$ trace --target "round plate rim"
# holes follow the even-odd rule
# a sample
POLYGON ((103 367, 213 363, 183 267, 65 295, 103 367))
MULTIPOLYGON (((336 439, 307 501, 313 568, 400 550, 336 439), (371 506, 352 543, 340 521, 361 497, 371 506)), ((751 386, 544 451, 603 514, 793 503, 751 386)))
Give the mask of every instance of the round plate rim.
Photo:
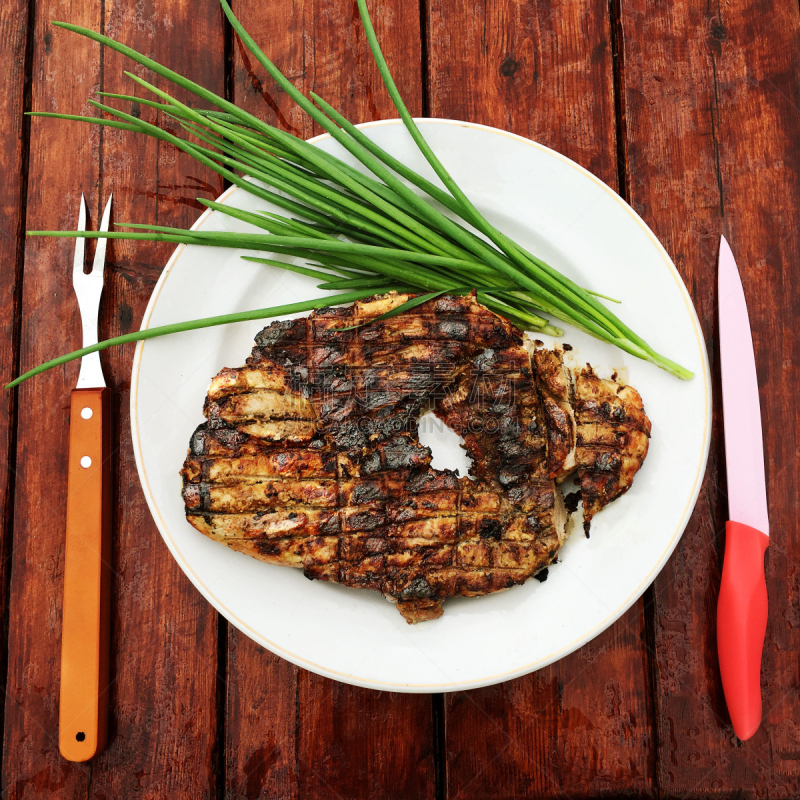
MULTIPOLYGON (((703 380, 706 401, 702 451, 691 494, 679 523, 668 545, 655 565, 627 600, 593 628, 564 647, 534 662, 506 672, 460 682, 428 684, 396 683, 368 680, 334 670, 306 659, 265 638, 241 619, 205 586, 176 545, 155 503, 146 475, 138 432, 138 410, 139 372, 146 339, 137 343, 132 366, 130 405, 131 434, 135 462, 146 501, 161 536, 183 572, 208 602, 240 631, 270 651, 298 666, 331 679, 374 690, 420 693, 459 691, 488 686, 534 672, 570 654, 594 638, 620 618, 641 596, 662 570, 683 535, 698 498, 707 463, 710 446, 712 400, 709 362, 702 330, 695 308, 680 274, 666 251, 649 227, 633 208, 610 187, 582 166, 554 150, 522 136, 486 125, 458 120, 435 118, 414 118, 420 124, 435 123, 482 130, 513 139, 543 151, 568 164, 604 190, 645 232, 656 248, 676 282, 689 311, 700 349, 702 370, 695 378, 703 380)), ((141 330, 147 328, 162 288, 187 245, 180 244, 173 252, 153 289, 142 319, 141 330)), ((404 125, 401 119, 385 119, 358 124, 358 129, 392 125, 404 125)), ((206 209, 190 228, 195 231, 214 213, 212 209, 206 209)), ((215 202, 224 202, 240 188, 232 185, 217 198, 215 202)), ((310 144, 331 138, 330 134, 324 133, 309 139, 310 144)))

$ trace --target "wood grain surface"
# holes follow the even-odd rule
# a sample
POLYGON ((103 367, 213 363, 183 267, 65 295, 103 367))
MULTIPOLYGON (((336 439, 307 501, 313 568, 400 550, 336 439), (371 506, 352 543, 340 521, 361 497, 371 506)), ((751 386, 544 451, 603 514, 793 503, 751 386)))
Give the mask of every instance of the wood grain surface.
POLYGON ((733 734, 722 695, 715 658, 715 611, 727 510, 720 405, 715 401, 715 429, 708 469, 695 514, 679 547, 654 585, 655 700, 659 757, 657 783, 667 796, 698 797, 728 794, 734 786, 745 796, 797 796, 800 791, 797 679, 798 657, 798 578, 793 556, 799 543, 793 516, 797 504, 798 238, 794 222, 800 200, 798 181, 800 120, 798 108, 798 7, 792 4, 746 3, 714 6, 681 2, 657 9, 645 2, 623 2, 623 29, 627 167, 630 200, 671 254, 693 296, 705 334, 713 373, 718 359, 716 273, 714 269, 719 235, 725 234, 736 257, 749 307, 761 396, 772 538, 766 563, 770 614, 762 671, 764 722, 755 737, 742 745, 733 734))
MULTIPOLYGON (((130 443, 128 411, 132 347, 102 355, 106 378, 115 398, 114 502, 111 724, 109 749, 90 766, 64 762, 52 745, 58 729, 59 650, 69 392, 77 380, 77 361, 19 390, 24 410, 20 420, 17 493, 10 613, 8 692, 13 699, 5 716, 6 742, 3 780, 11 798, 38 795, 129 797, 139 794, 193 798, 215 792, 217 616, 190 585, 168 553, 150 517, 137 478, 130 443)), ((75 228, 81 191, 86 195, 94 228, 109 194, 114 193, 113 219, 158 218, 166 224, 189 225, 197 215, 196 182, 210 183, 207 194, 216 196, 223 187, 189 160, 127 133, 72 123, 68 127, 47 119, 32 120, 27 221, 29 229, 75 228)), ((122 73, 132 63, 76 35, 50 26, 56 18, 104 31, 222 91, 225 75, 217 53, 224 48, 220 10, 207 4, 203 14, 190 2, 127 4, 73 4, 41 1, 36 3, 32 74, 32 108, 78 113, 91 111, 86 99, 96 91, 131 91, 133 85, 122 73), (174 27, 186 33, 178 38, 163 35, 174 27)), ((80 343, 80 323, 71 281, 73 243, 66 240, 29 239, 26 246, 21 361, 24 368, 80 343)), ((120 243, 109 245, 100 320, 101 338, 137 327, 152 287, 172 248, 120 243)))
MULTIPOLYGON (((130 345, 107 353, 104 364, 117 401, 118 450, 115 489, 117 509, 113 558, 115 599, 114 634, 116 642, 112 716, 116 723, 116 736, 92 773, 91 791, 97 796, 194 798, 215 793, 217 782, 217 615, 190 584, 168 552, 150 516, 137 477, 130 437, 130 377, 134 347, 130 345)), ((163 143, 122 131, 103 129, 98 204, 114 193, 114 220, 159 220, 159 224, 189 227, 201 209, 194 197, 216 197, 223 189, 221 178, 163 143)), ((216 55, 225 48, 221 13, 215 4, 179 0, 164 4, 155 0, 135 3, 104 3, 103 32, 220 93, 225 87, 224 62, 216 55)), ((154 283, 173 248, 152 243, 116 242, 109 249, 107 280, 101 311, 101 336, 106 337, 137 329, 154 283)), ((140 95, 145 93, 123 74, 126 69, 152 80, 152 75, 116 52, 103 51, 102 91, 140 95)), ((136 112, 156 121, 143 107, 136 112)), ((155 83, 167 89, 166 81, 156 79, 155 83)))
MULTIPOLYGON (((537 673, 489 688, 448 696, 446 708, 447 798, 590 796, 614 791, 623 786, 642 795, 652 791, 654 747, 648 704, 648 663, 643 647, 645 632, 643 601, 639 601, 616 625, 573 654, 537 673)), ((435 0, 431 3, 428 41, 431 115, 476 121, 530 137, 570 157, 616 188, 618 175, 611 29, 606 3, 597 0, 548 4, 517 3, 487 4, 435 0)))
MULTIPOLYGON (((233 797, 332 797, 395 800, 434 797, 434 737, 432 704, 429 696, 382 693, 342 684, 293 667, 258 647, 230 626, 229 630, 228 711, 237 721, 235 763, 228 763, 227 786, 233 797), (259 698, 269 685, 280 694, 264 706, 259 698), (259 713, 254 714, 249 704, 255 690, 259 713)), ((316 2, 274 2, 261 14, 262 4, 249 0, 237 0, 236 11, 240 19, 253 21, 247 29, 299 90, 317 92, 355 122, 396 116, 372 60, 354 3, 344 0, 316 2)), ((393 73, 413 114, 422 113, 420 11, 415 5, 393 0, 377 6, 372 19, 393 73)), ((320 132, 243 49, 237 38, 233 46, 233 99, 252 113, 306 138, 320 132)))
MULTIPOLYGON (((29 102, 28 60, 30 45, 28 22, 28 3, 24 0, 0 4, 0 63, 9 65, 0 78, 2 104, 0 108, 0 172, 6 176, 6 189, 0 201, 0 279, 5 295, 0 307, 0 377, 4 385, 18 369, 22 285, 23 247, 27 191, 28 121, 23 115, 29 102)), ((14 500, 17 466, 17 391, 3 392, 0 399, 0 584, 3 588, 0 597, 0 635, 6 637, 8 628, 8 589, 10 574, 10 559, 14 535, 14 500)), ((5 684, 7 668, 7 647, 0 648, 0 678, 5 684)), ((6 709, 6 696, 5 692, 0 697, 0 714, 6 709)))
MULTIPOLYGON (((481 122, 530 137, 572 158, 622 193, 660 238, 688 285, 703 326, 715 379, 714 432, 708 471, 694 516, 677 550, 646 596, 610 629, 572 655, 532 675, 485 689, 442 696, 378 693, 320 678, 260 648, 217 616, 183 575, 157 534, 138 483, 128 431, 132 346, 103 354, 106 378, 115 395, 114 520, 111 727, 107 752, 89 764, 69 764, 58 754, 58 691, 69 399, 79 371, 76 362, 44 374, 0 398, 0 618, 3 752, 1 798, 178 798, 456 800, 569 797, 750 798, 800 796, 800 574, 793 516, 798 504, 799 267, 800 147, 800 11, 796 2, 739 0, 714 5, 688 0, 655 5, 644 0, 502 0, 498 2, 369 0, 370 9, 391 69, 412 113, 481 122), (725 233, 736 255, 750 307, 762 402, 772 537, 767 564, 770 610, 764 662, 764 725, 750 742, 737 742, 727 716, 716 664, 714 617, 727 508, 717 363, 716 257, 719 233, 725 233)), ((75 228, 80 193, 86 193, 93 228, 106 198, 114 192, 114 219, 187 226, 201 213, 196 197, 214 197, 224 189, 220 179, 164 145, 123 132, 22 117, 27 108, 93 114, 86 100, 95 91, 142 93, 122 75, 130 61, 49 24, 56 18, 104 31, 206 85, 269 121, 306 138, 319 132, 241 48, 213 0, 34 0, 10 0, 0 6, 0 52, 3 56, 0 165, 7 180, 0 210, 0 270, 6 291, 0 304, 0 377, 8 377, 77 345, 81 329, 70 279, 73 242, 24 238, 23 229, 75 228)), ((234 0, 234 8, 255 38, 298 88, 321 94, 356 122, 396 116, 370 57, 353 0, 234 0)), ((135 330, 171 247, 118 241, 109 246, 100 336, 135 330)))

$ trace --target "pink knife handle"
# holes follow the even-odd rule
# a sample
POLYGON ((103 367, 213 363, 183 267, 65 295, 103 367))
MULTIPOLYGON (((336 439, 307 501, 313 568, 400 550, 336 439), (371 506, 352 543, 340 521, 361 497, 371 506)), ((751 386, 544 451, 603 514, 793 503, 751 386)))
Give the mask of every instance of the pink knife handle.
POLYGON ((729 520, 726 526, 726 539, 723 569, 717 611, 717 641, 721 675, 725 698, 735 733, 740 740, 747 740, 756 732, 761 722, 762 708, 760 681, 760 666, 767 622, 768 604, 764 568, 764 555, 769 543, 769 537, 755 528, 729 520))

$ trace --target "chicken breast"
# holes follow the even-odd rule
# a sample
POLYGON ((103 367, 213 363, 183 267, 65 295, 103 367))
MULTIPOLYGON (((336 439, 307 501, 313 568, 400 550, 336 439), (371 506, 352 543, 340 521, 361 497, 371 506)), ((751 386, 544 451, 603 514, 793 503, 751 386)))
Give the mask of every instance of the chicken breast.
MULTIPOLYGON (((213 380, 203 410, 208 420, 195 431, 182 472, 187 520, 204 535, 266 562, 303 569, 305 577, 376 590, 391 599, 410 623, 439 617, 446 597, 485 595, 522 583, 554 561, 565 537, 566 512, 554 479, 574 467, 591 476, 602 470, 596 448, 601 446, 599 420, 590 423, 592 385, 588 374, 574 381, 557 358, 538 379, 518 329, 476 302, 475 297, 440 297, 389 319, 374 320, 409 299, 395 293, 340 308, 322 309, 304 318, 272 324, 258 334, 252 353, 243 368, 222 370, 213 380), (417 419, 428 408, 460 435, 473 462, 469 477, 431 468, 431 451, 419 442, 417 419), (550 399, 574 427, 558 434, 550 399)), ((614 472, 616 483, 586 480, 593 493, 585 502, 591 515, 633 475, 629 465, 614 472)), ((616 406, 628 401, 619 393, 616 406)))
POLYGON ((559 482, 575 472, 583 503, 584 528, 588 536, 592 519, 600 510, 629 489, 648 452, 651 424, 645 413, 641 397, 636 390, 615 380, 600 379, 589 365, 574 372, 565 366, 563 349, 548 349, 540 344, 530 351, 542 399, 548 434, 550 475, 559 482))
POLYGON ((631 486, 635 475, 641 467, 648 452, 651 424, 645 413, 641 397, 635 389, 612 380, 599 379, 588 364, 575 375, 574 411, 576 422, 576 444, 574 457, 583 504, 584 528, 588 534, 592 518, 604 507, 627 491, 631 486))

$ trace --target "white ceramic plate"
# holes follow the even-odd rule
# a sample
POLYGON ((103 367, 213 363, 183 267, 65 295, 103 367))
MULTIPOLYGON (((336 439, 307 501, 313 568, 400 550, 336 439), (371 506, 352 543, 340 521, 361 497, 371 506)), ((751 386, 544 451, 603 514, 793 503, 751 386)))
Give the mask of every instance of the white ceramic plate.
MULTIPOLYGON (((604 630, 629 608, 656 577, 678 542, 694 506, 705 467, 710 435, 710 378, 704 343, 693 305, 670 258, 642 220, 606 185, 567 158, 529 140, 488 127, 443 120, 422 120, 420 128, 453 176, 490 221, 584 286, 621 299, 620 315, 658 350, 695 372, 693 380, 683 381, 569 328, 565 336, 579 362, 590 361, 603 374, 622 367, 642 396, 653 426, 650 453, 631 490, 594 519, 590 540, 576 527, 544 583, 535 581, 489 597, 447 600, 443 618, 410 627, 380 594, 305 579, 300 571, 264 564, 205 538, 185 521, 179 474, 192 432, 202 420, 202 404, 211 378, 223 367, 243 365, 257 332, 268 322, 243 323, 151 340, 138 344, 132 375, 132 433, 136 462, 149 507, 172 554, 201 593, 235 626, 265 647, 300 666, 335 679, 372 688, 414 692, 447 691, 488 685, 536 670, 568 654, 604 630)), ((238 251, 180 246, 169 261, 153 293, 142 326, 146 327, 233 311, 273 306, 321 295, 312 279, 240 260, 238 251)), ((433 176, 399 121, 384 121, 363 126, 381 145, 423 174, 433 176)), ((244 230, 248 227, 218 213, 205 212, 194 227, 203 230, 244 230)), ((221 202, 248 209, 267 206, 240 189, 225 192, 221 202)), ((436 466, 451 460, 452 441, 434 433, 427 441, 443 445, 436 466)), ((319 147, 346 157, 327 134, 314 140, 319 147)))

